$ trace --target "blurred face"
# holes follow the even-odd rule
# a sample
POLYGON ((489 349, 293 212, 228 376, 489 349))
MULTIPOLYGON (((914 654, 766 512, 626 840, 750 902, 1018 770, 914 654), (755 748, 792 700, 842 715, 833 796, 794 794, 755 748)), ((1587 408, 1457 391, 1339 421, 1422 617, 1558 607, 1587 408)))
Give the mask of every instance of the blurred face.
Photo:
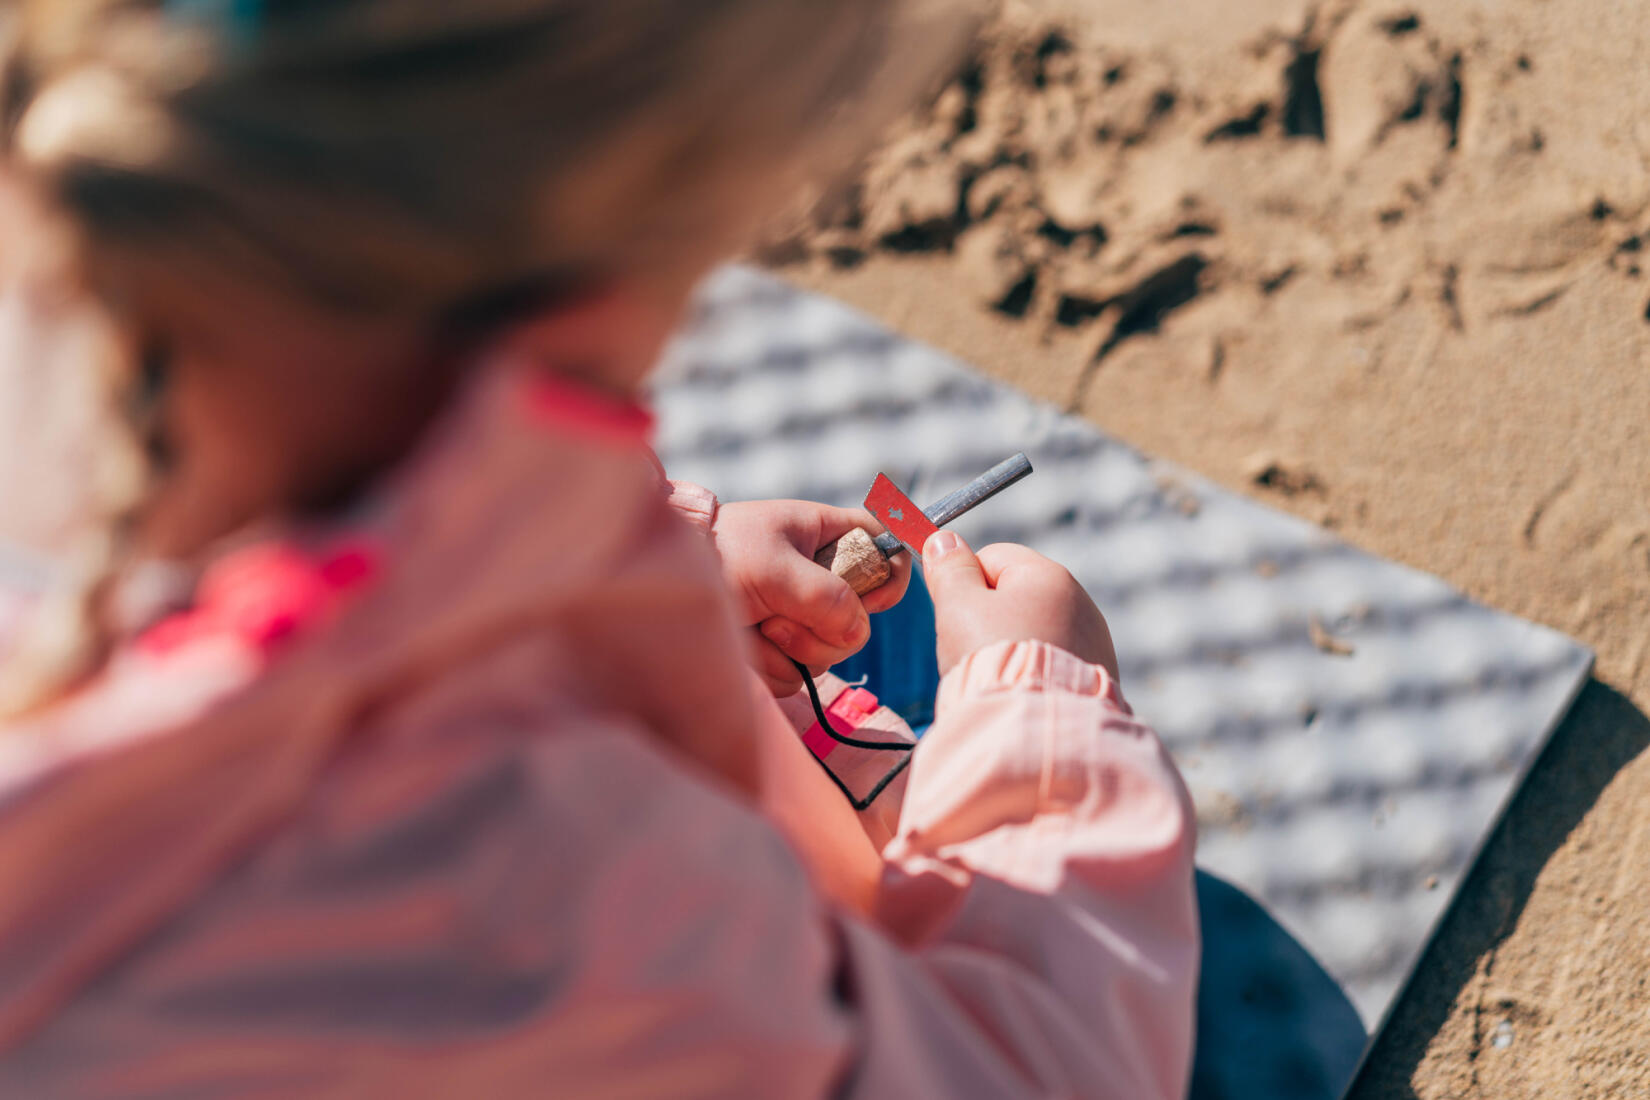
POLYGON ((555 372, 627 398, 637 393, 683 313, 694 285, 710 261, 595 287, 497 332, 478 347, 454 356, 433 345, 427 330, 407 323, 321 312, 296 301, 220 280, 211 296, 199 293, 205 277, 174 270, 145 279, 141 296, 142 327, 165 360, 164 435, 175 461, 150 509, 144 539, 153 554, 181 557, 267 513, 339 504, 408 450, 451 393, 465 369, 499 351, 514 352, 555 372))
MULTIPOLYGON (((170 461, 148 509, 143 538, 151 553, 184 557, 214 539, 271 513, 322 508, 343 502, 411 448, 467 368, 505 349, 560 374, 625 397, 639 391, 702 274, 746 240, 794 180, 781 169, 752 167, 735 186, 696 180, 698 194, 677 193, 697 214, 689 226, 669 229, 636 221, 630 241, 648 249, 645 259, 629 259, 627 270, 485 334, 463 350, 443 345, 430 321, 339 312, 213 267, 187 245, 133 248, 98 257, 99 283, 164 370, 161 432, 170 461)), ((610 163, 601 174, 619 191, 643 191, 644 166, 627 173, 610 163)))
POLYGON ((148 512, 143 541, 161 556, 185 556, 213 539, 268 513, 328 503, 349 491, 408 445, 446 392, 443 373, 430 364, 418 337, 401 325, 314 312, 291 300, 220 280, 216 292, 206 296, 187 272, 171 270, 149 277, 137 299, 141 338, 159 363, 164 379, 160 431, 167 457, 160 488, 148 512))

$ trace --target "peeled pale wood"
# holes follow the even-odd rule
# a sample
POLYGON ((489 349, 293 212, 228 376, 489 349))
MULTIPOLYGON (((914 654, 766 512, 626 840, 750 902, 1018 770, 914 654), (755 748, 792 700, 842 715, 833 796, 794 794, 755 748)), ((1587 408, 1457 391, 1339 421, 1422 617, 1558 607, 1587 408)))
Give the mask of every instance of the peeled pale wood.
POLYGON ((876 546, 871 535, 864 530, 857 528, 820 550, 815 559, 819 564, 829 567, 834 574, 845 580, 856 593, 862 596, 879 587, 892 576, 892 568, 888 560, 876 546))

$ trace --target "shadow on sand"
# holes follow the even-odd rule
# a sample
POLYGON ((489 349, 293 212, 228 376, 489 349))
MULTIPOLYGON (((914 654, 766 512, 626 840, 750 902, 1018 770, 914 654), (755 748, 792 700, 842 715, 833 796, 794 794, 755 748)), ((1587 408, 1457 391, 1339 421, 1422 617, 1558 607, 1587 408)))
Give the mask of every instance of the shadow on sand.
POLYGON ((1429 1043, 1447 1019, 1460 992, 1474 974, 1479 958, 1503 941, 1517 923, 1540 872, 1618 772, 1650 746, 1650 719, 1622 694, 1595 679, 1590 680, 1533 769, 1451 907, 1350 1092, 1347 1100, 1417 1100, 1410 1080, 1429 1043))

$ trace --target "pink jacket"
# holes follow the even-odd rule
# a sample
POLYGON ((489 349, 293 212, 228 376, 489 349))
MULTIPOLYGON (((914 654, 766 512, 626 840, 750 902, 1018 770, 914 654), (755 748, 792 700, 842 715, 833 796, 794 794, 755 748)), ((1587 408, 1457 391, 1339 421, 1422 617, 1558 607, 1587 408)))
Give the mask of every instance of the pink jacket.
MULTIPOLYGON (((991 646, 968 657, 941 684, 937 720, 899 780, 856 816, 797 734, 812 722, 804 696, 777 704, 754 684, 707 539, 666 500, 639 415, 514 369, 490 372, 388 488, 381 508, 351 531, 302 532, 225 556, 203 579, 199 608, 163 622, 119 654, 97 685, 27 728, 0 731, 0 1095, 23 1097, 701 1097, 1182 1096, 1188 1075, 1198 941, 1192 884, 1192 814, 1175 768, 1102 670, 1040 642, 991 646)), ((827 759, 844 775, 870 766, 843 747, 827 759)), ((713 501, 680 489, 676 502, 707 520, 713 501)), ((885 709, 864 728, 899 736, 885 709)))

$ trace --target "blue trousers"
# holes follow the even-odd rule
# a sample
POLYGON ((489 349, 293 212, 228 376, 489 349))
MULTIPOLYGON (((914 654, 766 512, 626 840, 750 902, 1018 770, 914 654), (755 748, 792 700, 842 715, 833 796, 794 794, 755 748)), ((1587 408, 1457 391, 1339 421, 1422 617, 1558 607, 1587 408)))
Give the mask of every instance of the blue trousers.
POLYGON ((833 672, 851 684, 865 678, 865 687, 908 723, 919 736, 933 721, 934 698, 939 683, 933 606, 919 572, 914 570, 908 590, 899 605, 871 617, 871 636, 866 646, 858 653, 834 667, 833 672))

